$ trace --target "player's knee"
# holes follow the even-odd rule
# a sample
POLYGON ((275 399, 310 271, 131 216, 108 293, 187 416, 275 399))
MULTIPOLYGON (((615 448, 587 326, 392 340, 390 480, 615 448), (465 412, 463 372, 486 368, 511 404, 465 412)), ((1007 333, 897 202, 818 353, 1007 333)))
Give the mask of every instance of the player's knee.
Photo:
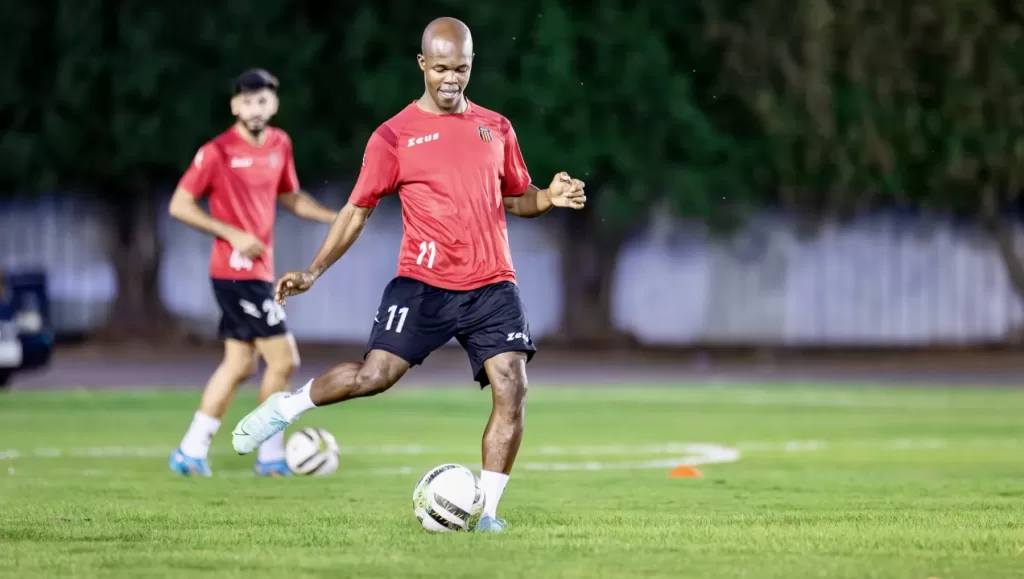
POLYGON ((297 355, 293 356, 278 358, 280 359, 267 360, 267 366, 266 371, 285 378, 289 378, 299 367, 300 361, 297 355))
POLYGON ((285 379, 290 378, 300 364, 299 353, 292 336, 289 334, 272 338, 257 340, 256 345, 258 351, 266 363, 266 372, 285 379))
POLYGON ((489 361, 486 368, 494 393, 495 409, 512 417, 521 417, 524 413, 527 388, 527 378, 525 370, 525 361, 521 355, 510 355, 508 356, 501 356, 489 361))
POLYGON ((258 359, 254 356, 248 357, 227 357, 222 361, 221 366, 225 373, 233 383, 238 384, 244 382, 257 372, 258 368, 258 359))

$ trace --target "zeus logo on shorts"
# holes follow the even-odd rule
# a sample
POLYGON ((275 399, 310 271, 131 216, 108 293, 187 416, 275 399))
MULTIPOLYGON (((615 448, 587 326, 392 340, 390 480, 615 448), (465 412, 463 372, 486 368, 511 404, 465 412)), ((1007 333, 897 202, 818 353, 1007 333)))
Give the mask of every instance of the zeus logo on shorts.
POLYGON ((407 147, 412 147, 416 145, 438 140, 440 134, 435 132, 431 135, 428 135, 416 138, 409 138, 407 147))
POLYGON ((522 339, 524 343, 530 343, 530 337, 526 333, 520 332, 512 332, 508 334, 506 341, 510 342, 518 339, 522 339))
POLYGON ((262 318, 262 314, 255 304, 244 299, 239 300, 239 305, 242 309, 244 313, 255 318, 262 318))

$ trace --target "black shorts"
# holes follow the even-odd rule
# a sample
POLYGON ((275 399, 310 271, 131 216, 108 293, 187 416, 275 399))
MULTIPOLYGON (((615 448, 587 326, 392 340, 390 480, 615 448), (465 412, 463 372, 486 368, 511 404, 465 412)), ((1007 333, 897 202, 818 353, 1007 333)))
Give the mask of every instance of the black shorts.
POLYGON ((485 361, 499 354, 516 351, 525 353, 528 362, 537 351, 530 337, 526 313, 516 285, 510 282, 502 282, 467 291, 457 291, 441 289, 410 278, 397 277, 386 286, 375 320, 366 352, 376 349, 389 352, 405 360, 411 365, 421 364, 429 354, 441 347, 455 337, 468 354, 474 379, 483 387, 490 383, 484 368, 485 361))
POLYGON ((219 339, 232 339, 249 342, 259 338, 267 338, 287 334, 284 309, 274 301, 273 284, 258 280, 237 280, 211 279, 215 297, 222 314, 219 329, 219 339))

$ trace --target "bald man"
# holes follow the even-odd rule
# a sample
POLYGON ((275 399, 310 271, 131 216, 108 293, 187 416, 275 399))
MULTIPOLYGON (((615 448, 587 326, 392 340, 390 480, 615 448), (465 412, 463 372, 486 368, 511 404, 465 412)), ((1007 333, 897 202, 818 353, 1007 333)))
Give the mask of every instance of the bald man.
MULTIPOLYGON (((439 18, 426 27, 417 61, 424 76, 425 93, 375 130, 367 143, 359 179, 308 270, 285 274, 275 285, 278 302, 304 292, 353 245, 380 199, 397 191, 403 201, 403 232, 397 276, 385 287, 363 361, 341 363, 291 394, 274 395, 238 423, 232 437, 235 450, 244 455, 284 430, 307 410, 356 398, 376 395, 389 389, 412 367, 455 337, 467 352, 473 377, 482 387, 491 386, 492 411, 483 436, 481 481, 486 503, 479 522, 470 517, 465 526, 479 532, 501 532, 507 525, 496 513, 523 436, 527 385, 526 366, 536 352, 517 285, 507 237, 506 212, 520 217, 535 218, 555 207, 583 209, 586 199, 582 182, 559 172, 544 190, 532 184, 512 125, 505 117, 469 101, 465 96, 474 58, 472 36, 467 26, 454 18, 439 18)), ((457 529, 449 520, 470 515, 463 512, 431 513, 428 507, 426 515, 457 529)))

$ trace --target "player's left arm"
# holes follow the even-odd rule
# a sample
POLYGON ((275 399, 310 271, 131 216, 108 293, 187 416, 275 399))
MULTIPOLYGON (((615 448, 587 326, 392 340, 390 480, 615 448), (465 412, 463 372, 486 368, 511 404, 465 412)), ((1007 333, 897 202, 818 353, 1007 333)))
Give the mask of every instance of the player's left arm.
POLYGON ((575 209, 583 209, 586 201, 583 182, 572 178, 566 173, 562 172, 555 176, 548 188, 541 189, 532 183, 514 130, 509 123, 504 134, 504 172, 501 185, 505 209, 510 213, 519 217, 530 218, 539 217, 554 207, 565 207, 575 209))
POLYGON ((300 218, 329 224, 334 221, 338 213, 328 208, 321 204, 306 192, 299 190, 291 192, 279 194, 278 198, 281 205, 300 218))
POLYGON ((332 223, 337 216, 337 212, 331 210, 321 204, 308 194, 300 189, 290 139, 287 143, 287 150, 285 164, 278 187, 278 197, 280 204, 300 218, 323 223, 332 223))
POLYGON ((528 185, 526 190, 521 196, 504 197, 504 205, 506 210, 513 215, 526 218, 534 218, 544 214, 554 207, 563 207, 578 210, 584 208, 586 201, 583 181, 571 178, 564 172, 557 175, 550 186, 545 189, 540 189, 532 183, 528 185))

